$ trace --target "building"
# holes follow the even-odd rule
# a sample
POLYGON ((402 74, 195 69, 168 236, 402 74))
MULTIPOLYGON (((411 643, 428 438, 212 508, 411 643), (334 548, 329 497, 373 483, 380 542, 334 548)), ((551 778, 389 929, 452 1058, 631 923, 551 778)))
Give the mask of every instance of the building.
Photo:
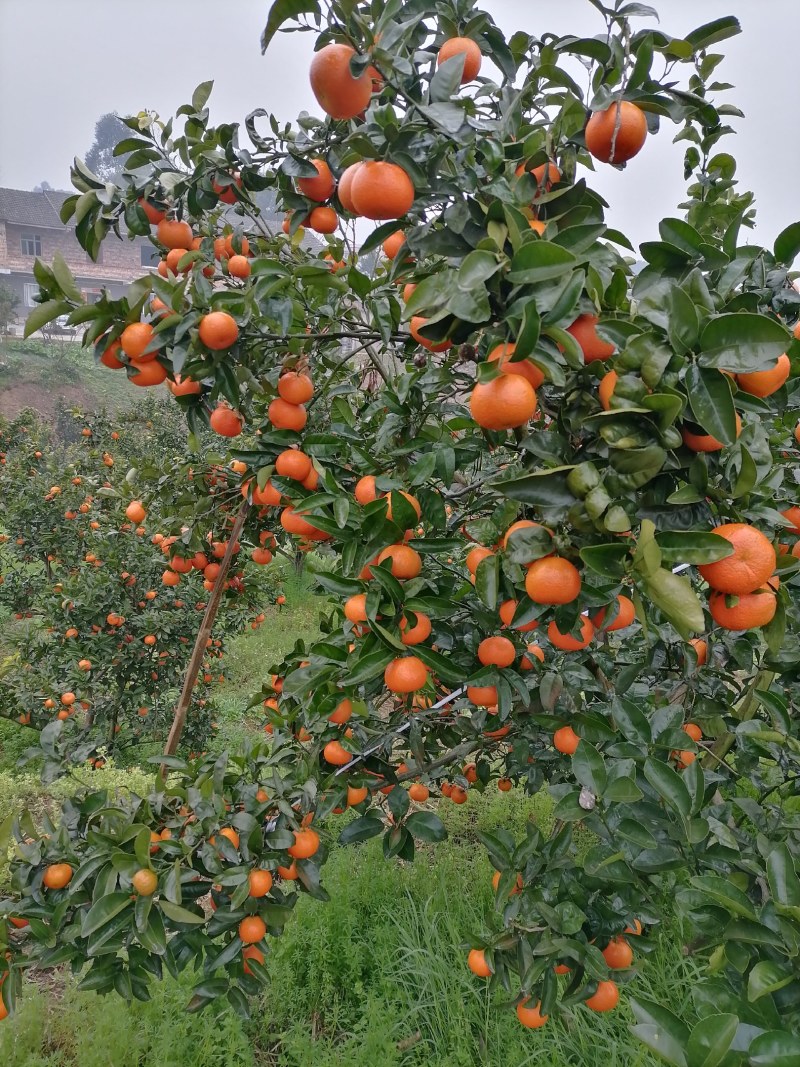
POLYGON ((24 320, 35 305, 38 287, 33 274, 34 259, 39 258, 49 265, 56 251, 61 253, 87 300, 98 298, 102 289, 108 289, 112 297, 123 296, 127 285, 142 274, 144 268, 158 261, 158 254, 149 240, 139 236, 132 241, 111 239, 103 243, 97 262, 93 262, 77 241, 71 219, 66 226, 59 217, 60 206, 70 193, 56 190, 32 191, 0 188, 0 284, 9 288, 19 297, 17 331, 21 333, 24 320))

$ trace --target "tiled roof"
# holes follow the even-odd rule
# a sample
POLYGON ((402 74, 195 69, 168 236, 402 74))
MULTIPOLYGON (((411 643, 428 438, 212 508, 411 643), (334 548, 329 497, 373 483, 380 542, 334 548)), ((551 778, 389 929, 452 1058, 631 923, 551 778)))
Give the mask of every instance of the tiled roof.
POLYGON ((59 210, 64 200, 71 194, 65 191, 48 190, 40 192, 0 188, 0 220, 19 225, 28 225, 34 227, 64 229, 64 225, 59 218, 59 210))

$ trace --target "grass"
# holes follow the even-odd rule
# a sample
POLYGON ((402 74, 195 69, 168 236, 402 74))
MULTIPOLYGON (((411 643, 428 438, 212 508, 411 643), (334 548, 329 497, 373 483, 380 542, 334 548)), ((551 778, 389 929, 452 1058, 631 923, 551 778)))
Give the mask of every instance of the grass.
MULTIPOLYGON (((32 976, 15 1019, 0 1025, 0 1064, 16 1067, 139 1067, 153 1063, 174 1067, 347 1067, 356 1063, 403 1067, 655 1067, 656 1061, 628 1033, 632 1013, 625 1005, 607 1017, 577 1009, 533 1033, 518 1025, 509 996, 472 977, 464 962, 469 938, 482 930, 493 905, 491 868, 475 833, 506 825, 518 838, 531 818, 546 831, 552 822, 552 806, 547 796, 528 797, 516 790, 504 795, 491 788, 483 796, 473 792, 467 805, 441 808, 450 835, 444 844, 421 850, 414 864, 383 860, 380 842, 333 848, 323 878, 332 900, 325 905, 303 895, 282 937, 270 942, 270 985, 246 1024, 224 1006, 215 1014, 185 1015, 192 975, 154 984, 150 1003, 132 1003, 77 990, 75 981, 61 972, 32 976)), ((249 727, 243 708, 268 671, 296 641, 313 639, 326 600, 311 595, 308 581, 285 567, 278 572, 288 602, 283 609, 269 608, 264 626, 235 640, 226 664, 226 683, 219 689, 221 744, 233 746, 249 727)), ((682 954, 683 936, 675 920, 636 946, 638 974, 631 992, 670 1006, 685 1018, 693 1015, 689 997, 699 965, 682 954)), ((5 757, 0 753, 0 822, 10 810, 47 808, 77 786, 68 779, 55 784, 44 797, 34 776, 2 772, 5 757)), ((144 789, 145 775, 111 768, 92 775, 93 783, 144 789)))

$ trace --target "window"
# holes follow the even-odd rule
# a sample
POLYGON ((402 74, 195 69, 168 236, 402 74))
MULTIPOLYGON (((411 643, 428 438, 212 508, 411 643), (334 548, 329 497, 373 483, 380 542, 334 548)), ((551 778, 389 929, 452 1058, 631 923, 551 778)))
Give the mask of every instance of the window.
POLYGON ((33 307, 37 306, 37 302, 35 298, 39 293, 40 291, 38 283, 24 283, 24 305, 27 307, 33 307))
POLYGON ((41 236, 37 234, 23 233, 21 236, 21 251, 23 255, 30 256, 42 256, 41 236))
POLYGON ((140 246, 140 262, 142 266, 151 267, 156 267, 160 257, 158 250, 151 245, 143 242, 140 246))
POLYGON ((82 291, 82 296, 87 303, 92 304, 99 302, 102 297, 103 290, 99 289, 86 289, 82 291))

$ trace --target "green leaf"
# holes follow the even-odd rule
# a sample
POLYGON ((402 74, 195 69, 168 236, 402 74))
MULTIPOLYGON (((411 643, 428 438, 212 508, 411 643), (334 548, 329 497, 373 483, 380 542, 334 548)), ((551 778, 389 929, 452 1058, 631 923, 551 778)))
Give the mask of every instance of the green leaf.
POLYGON ((602 795, 607 783, 607 773, 603 757, 595 747, 582 739, 579 744, 572 758, 572 771, 578 782, 590 790, 598 797, 602 795))
POLYGON ((754 921, 756 917, 753 906, 746 894, 740 890, 729 880, 717 875, 695 876, 690 880, 692 886, 709 897, 713 902, 727 910, 731 913, 754 921))
POLYGON ((193 94, 191 103, 195 112, 201 111, 205 106, 210 96, 214 84, 213 80, 208 80, 198 85, 193 94))
POLYGON ((158 905, 162 913, 173 922, 181 924, 202 925, 207 921, 204 915, 196 913, 162 898, 159 900, 158 905))
POLYGON ((696 51, 705 50, 711 45, 733 37, 741 33, 741 27, 738 19, 732 16, 725 16, 708 23, 685 35, 685 39, 691 44, 696 51))
POLYGON ((753 968, 748 977, 747 999, 751 1003, 784 987, 794 980, 794 975, 791 967, 767 960, 760 960, 753 968))
POLYGON ((383 819, 376 815, 368 814, 354 820, 343 829, 339 837, 339 841, 342 845, 365 841, 380 834, 384 829, 383 819))
POLYGON ((723 538, 713 533, 689 531, 664 531, 658 533, 656 539, 662 555, 663 562, 671 564, 678 563, 687 563, 695 565, 701 565, 715 562, 732 554, 733 546, 723 538))
POLYGON ((266 51, 272 39, 285 22, 295 18, 300 14, 310 14, 319 15, 320 10, 318 0, 275 0, 270 9, 266 26, 261 37, 261 44, 262 54, 266 51))
POLYGON ((543 508, 566 508, 574 504, 576 498, 567 485, 567 476, 572 467, 564 467, 540 472, 505 481, 498 481, 491 484, 506 497, 543 508))
POLYGON ((800 252, 800 222, 795 222, 785 229, 777 236, 774 246, 774 253, 776 260, 789 266, 791 265, 800 252))
POLYGON ((718 1067, 732 1045, 739 1023, 738 1016, 731 1014, 716 1014, 704 1017, 693 1029, 686 1048, 689 1067, 718 1067))
POLYGON ((513 257, 508 278, 516 284, 528 284, 540 282, 555 278, 572 271, 577 263, 576 257, 565 249, 551 242, 538 238, 523 243, 513 257))
POLYGON ((800 1059, 800 1038, 785 1031, 776 1030, 763 1033, 754 1039, 748 1050, 748 1064, 752 1067, 796 1067, 800 1059))
POLYGON ((792 340, 787 331, 779 322, 764 315, 743 312, 721 314, 709 320, 702 332, 700 361, 703 366, 724 369, 734 373, 758 371, 771 367, 786 350, 792 340))
POLYGON ((713 367, 700 367, 692 363, 687 369, 685 381, 689 403, 696 422, 725 445, 732 445, 736 439, 736 415, 730 381, 729 377, 713 367))
POLYGON ((672 571, 661 568, 643 579, 642 584, 645 594, 663 613, 680 635, 688 639, 692 634, 702 632, 705 627, 703 608, 688 578, 672 573, 672 571))
POLYGON ((638 1025, 632 1028, 632 1032, 667 1063, 680 1067, 688 1067, 684 1051, 689 1038, 689 1030, 681 1020, 667 1009, 656 1003, 642 999, 630 997, 629 1003, 638 1025))
POLYGON ((691 798, 687 788, 678 773, 666 763, 648 757, 643 768, 645 777, 649 783, 669 806, 679 814, 685 817, 690 815, 692 804, 691 798))
POLYGON ((76 285, 72 274, 61 253, 57 250, 54 254, 52 264, 52 270, 57 282, 66 298, 76 303, 83 303, 83 298, 80 290, 76 285))
POLYGON ((652 730, 649 722, 638 703, 623 696, 615 695, 611 707, 611 712, 614 720, 626 737, 635 742, 650 744, 652 737, 652 730))
POLYGON ((475 591, 478 597, 485 603, 488 608, 493 609, 497 608, 499 586, 500 568, 500 559, 495 553, 480 561, 475 573, 475 591))
POLYGON ((413 837, 428 843, 433 843, 445 840, 447 836, 446 828, 440 818, 432 812, 426 811, 419 811, 412 814, 406 821, 405 826, 413 837))
POLYGON ((101 896, 85 915, 81 927, 81 936, 87 938, 113 919, 132 903, 130 893, 117 892, 101 896))
POLYGON ((430 82, 429 95, 431 103, 448 101, 460 88, 462 75, 464 68, 465 58, 463 54, 456 54, 438 66, 430 82))
POLYGON ((786 843, 780 843, 768 854, 766 866, 768 882, 773 899, 778 904, 791 907, 800 907, 800 880, 796 872, 792 855, 786 843))
POLYGON ((26 319, 23 337, 27 338, 49 322, 71 311, 71 304, 64 300, 57 300, 53 299, 35 307, 26 319))

